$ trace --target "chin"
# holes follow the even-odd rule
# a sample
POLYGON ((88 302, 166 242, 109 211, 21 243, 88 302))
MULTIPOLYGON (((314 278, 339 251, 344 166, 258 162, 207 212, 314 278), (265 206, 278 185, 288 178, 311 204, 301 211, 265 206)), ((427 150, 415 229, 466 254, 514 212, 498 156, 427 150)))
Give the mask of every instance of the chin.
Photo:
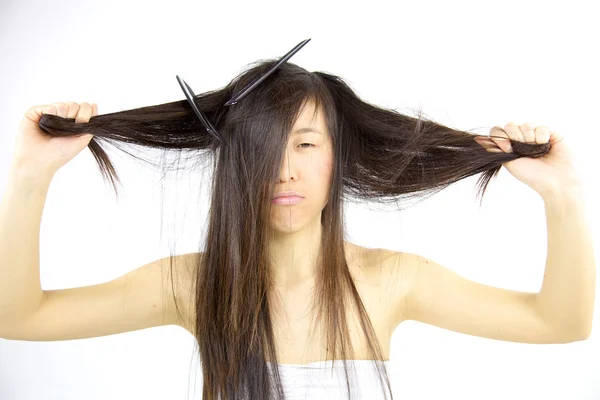
POLYGON ((271 227, 276 231, 283 233, 291 233, 299 231, 306 227, 308 223, 308 219, 302 216, 301 214, 292 212, 291 216, 288 209, 287 213, 284 211, 280 211, 272 214, 271 221, 271 227))
POLYGON ((271 223, 271 227, 272 227, 274 231, 281 233, 293 233, 299 231, 303 228, 303 225, 301 224, 294 223, 290 224, 289 221, 272 221, 271 223))

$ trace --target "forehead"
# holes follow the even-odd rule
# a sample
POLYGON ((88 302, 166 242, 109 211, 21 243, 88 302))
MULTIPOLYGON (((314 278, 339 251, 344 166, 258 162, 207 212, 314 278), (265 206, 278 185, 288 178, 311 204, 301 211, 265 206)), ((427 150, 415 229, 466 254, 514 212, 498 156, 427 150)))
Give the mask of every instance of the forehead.
POLYGON ((297 119, 294 125, 293 130, 304 128, 315 128, 322 132, 326 132, 326 125, 325 118, 322 108, 316 109, 313 101, 308 101, 301 110, 297 119))

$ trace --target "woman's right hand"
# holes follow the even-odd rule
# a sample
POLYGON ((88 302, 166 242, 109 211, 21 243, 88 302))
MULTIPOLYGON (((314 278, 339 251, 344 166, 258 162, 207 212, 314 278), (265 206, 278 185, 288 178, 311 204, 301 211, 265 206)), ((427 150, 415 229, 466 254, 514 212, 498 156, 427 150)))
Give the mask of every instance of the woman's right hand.
POLYGON ((13 164, 19 167, 29 167, 40 168, 47 172, 53 173, 72 159, 87 146, 94 135, 83 133, 77 136, 56 137, 48 134, 39 128, 39 122, 43 114, 56 115, 65 118, 75 118, 77 123, 87 123, 92 116, 98 116, 97 104, 68 102, 66 103, 58 102, 51 104, 31 107, 26 113, 19 126, 15 144, 13 164))

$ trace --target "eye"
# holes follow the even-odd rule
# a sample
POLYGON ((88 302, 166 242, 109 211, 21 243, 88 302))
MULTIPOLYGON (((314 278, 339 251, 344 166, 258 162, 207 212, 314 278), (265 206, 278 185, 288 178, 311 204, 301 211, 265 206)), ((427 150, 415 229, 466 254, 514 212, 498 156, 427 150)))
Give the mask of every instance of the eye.
MULTIPOLYGON (((298 146, 300 146, 307 145, 315 147, 314 146, 314 145, 310 143, 303 143, 298 146)), ((305 148, 309 148, 307 147, 302 147, 305 148)))

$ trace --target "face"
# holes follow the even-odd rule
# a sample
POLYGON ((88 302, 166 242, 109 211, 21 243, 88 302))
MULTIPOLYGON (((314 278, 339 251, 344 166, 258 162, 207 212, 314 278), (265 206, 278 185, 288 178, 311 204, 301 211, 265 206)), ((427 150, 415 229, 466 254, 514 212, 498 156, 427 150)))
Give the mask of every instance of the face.
POLYGON ((302 198, 281 199, 281 202, 272 202, 271 220, 275 230, 283 232, 294 232, 313 222, 316 217, 320 220, 322 210, 327 203, 333 166, 334 153, 331 140, 327 131, 324 116, 320 110, 314 116, 314 103, 307 103, 292 129, 280 168, 279 179, 274 195, 284 191, 297 191, 302 198))

